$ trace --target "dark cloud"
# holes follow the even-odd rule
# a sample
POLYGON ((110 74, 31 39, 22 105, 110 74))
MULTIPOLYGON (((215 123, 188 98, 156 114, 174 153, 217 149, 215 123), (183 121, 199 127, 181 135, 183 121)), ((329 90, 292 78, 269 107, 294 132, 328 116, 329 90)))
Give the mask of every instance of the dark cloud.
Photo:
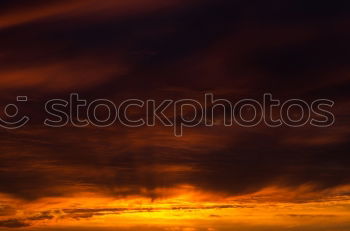
POLYGON ((9 219, 7 220, 1 220, 0 223, 0 227, 13 228, 20 228, 29 226, 29 224, 25 223, 22 221, 15 219, 9 219))
POLYGON ((339 128, 324 132, 319 129, 303 129, 291 132, 289 128, 269 130, 269 128, 252 130, 234 127, 228 128, 212 128, 208 130, 200 128, 188 130, 185 136, 181 138, 173 137, 171 131, 152 128, 126 129, 119 127, 114 129, 66 129, 53 133, 49 130, 38 129, 8 133, 6 141, 2 141, 1 151, 8 154, 1 157, 1 191, 28 199, 63 195, 73 190, 83 191, 95 188, 103 189, 106 193, 118 196, 141 195, 153 198, 167 196, 157 192, 157 188, 170 188, 185 184, 190 184, 206 190, 234 195, 254 192, 270 185, 276 185, 288 187, 296 187, 310 183, 316 191, 348 184, 350 175, 347 167, 350 160, 347 154, 349 147, 347 143, 348 133, 341 134, 339 128), (18 151, 11 143, 21 141, 22 150, 18 151), (338 134, 340 138, 335 138, 328 142, 326 138, 331 134, 338 134), (311 138, 317 130, 318 136, 311 138), (149 139, 143 138, 146 133, 149 139))
POLYGON ((54 217, 51 213, 51 211, 43 211, 45 212, 41 212, 40 214, 32 216, 27 218, 27 220, 32 221, 48 220, 50 220, 54 218, 54 217))

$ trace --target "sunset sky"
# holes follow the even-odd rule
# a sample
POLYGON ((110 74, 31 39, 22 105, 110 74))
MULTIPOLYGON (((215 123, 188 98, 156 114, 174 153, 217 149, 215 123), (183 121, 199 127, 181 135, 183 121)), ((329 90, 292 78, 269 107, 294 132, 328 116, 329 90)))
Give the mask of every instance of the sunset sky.
POLYGON ((236 0, 0 0, 0 117, 5 119, 4 107, 16 102, 16 96, 28 96, 28 102, 18 103, 21 114, 30 116, 31 123, 20 129, 10 130, 0 127, 0 230, 59 231, 263 231, 350 231, 350 3, 345 1, 285 0, 250 1, 236 0), (326 128, 319 128, 308 125, 297 128, 285 127, 272 128, 262 125, 250 128, 235 126, 225 127, 220 121, 224 115, 223 110, 217 110, 214 127, 198 126, 184 129, 183 137, 175 137, 171 128, 160 125, 134 128, 118 125, 102 128, 93 126, 52 128, 43 126, 45 101, 55 98, 67 99, 73 91, 88 100, 107 99, 117 103, 127 99, 157 100, 190 98, 202 101, 205 94, 209 92, 234 102, 242 98, 262 99, 263 93, 270 93, 282 100, 297 98, 310 102, 316 99, 328 99, 335 102, 332 112, 335 116, 335 124, 326 128))

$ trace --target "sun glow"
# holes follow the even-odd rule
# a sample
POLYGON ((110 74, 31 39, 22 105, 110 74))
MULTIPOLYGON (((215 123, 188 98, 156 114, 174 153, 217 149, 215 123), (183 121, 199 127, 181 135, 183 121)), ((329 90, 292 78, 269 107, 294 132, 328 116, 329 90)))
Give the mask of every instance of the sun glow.
POLYGON ((130 196, 116 199, 113 195, 109 195, 98 193, 78 193, 68 197, 44 198, 34 201, 20 201, 13 198, 2 196, 2 200, 15 205, 12 212, 11 217, 15 214, 16 219, 28 225, 27 229, 42 229, 46 230, 69 227, 73 230, 78 227, 105 229, 113 228, 137 230, 137 227, 151 227, 162 230, 186 230, 224 230, 228 227, 239 227, 243 230, 248 230, 252 227, 294 227, 311 225, 316 226, 321 224, 325 226, 344 222, 349 219, 350 197, 341 194, 349 189, 347 186, 328 193, 328 197, 312 200, 306 193, 309 187, 303 187, 294 191, 294 202, 290 202, 292 193, 287 189, 273 187, 264 189, 258 192, 243 196, 225 197, 201 191, 189 185, 184 185, 171 189, 156 189, 171 196, 157 199, 135 196, 130 196), (300 196, 296 194, 304 194, 304 198, 300 196), (325 218, 331 218, 325 223, 325 218))

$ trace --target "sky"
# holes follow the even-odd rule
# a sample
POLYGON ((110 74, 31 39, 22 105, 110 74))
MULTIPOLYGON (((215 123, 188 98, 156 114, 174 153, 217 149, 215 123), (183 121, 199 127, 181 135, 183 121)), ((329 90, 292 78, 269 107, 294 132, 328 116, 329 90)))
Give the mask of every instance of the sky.
MULTIPOLYGON (((350 106, 350 47, 349 42, 350 4, 345 1, 284 0, 249 1, 237 0, 131 0, 126 1, 68 0, 0 0, 0 117, 4 117, 3 108, 19 95, 28 97, 28 102, 21 107, 21 113, 31 114, 31 124, 20 129, 11 130, 0 128, 0 230, 58 231, 62 230, 133 231, 137 230, 156 231, 350 231, 350 106), (335 123, 326 129, 307 125, 299 128, 282 127, 272 128, 261 125, 250 128, 235 126, 226 127, 219 123, 212 127, 199 126, 185 129, 182 137, 174 136, 172 129, 161 125, 134 128, 118 125, 103 128, 94 126, 53 128, 43 126, 43 106, 47 100, 55 98, 67 99, 73 91, 89 101, 99 98, 120 102, 126 99, 153 99, 157 100, 191 98, 201 101, 206 93, 234 101, 243 98, 261 99, 263 93, 270 93, 281 100, 297 98, 310 102, 316 99, 328 99, 335 102, 332 112, 335 116, 335 123)), ((220 121, 225 112, 218 110, 215 120, 220 121)))

